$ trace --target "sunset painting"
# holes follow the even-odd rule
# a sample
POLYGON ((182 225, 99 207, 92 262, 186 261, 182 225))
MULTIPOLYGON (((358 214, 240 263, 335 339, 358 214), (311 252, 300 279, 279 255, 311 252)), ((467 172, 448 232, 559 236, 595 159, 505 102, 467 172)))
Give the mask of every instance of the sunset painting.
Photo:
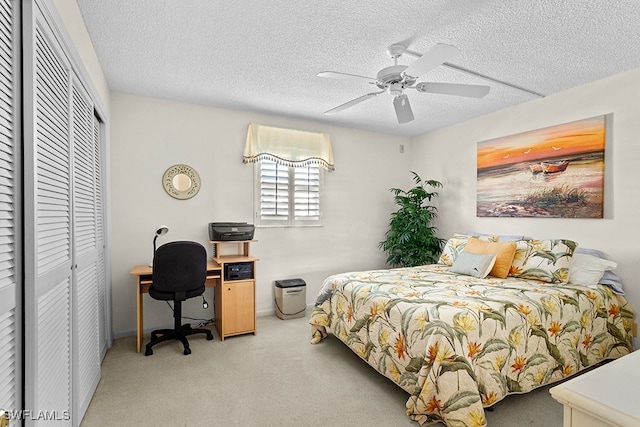
POLYGON ((604 195, 604 162, 606 131, 606 115, 596 117, 490 140, 479 142, 477 149, 477 217, 539 217, 572 218, 602 218, 604 195))

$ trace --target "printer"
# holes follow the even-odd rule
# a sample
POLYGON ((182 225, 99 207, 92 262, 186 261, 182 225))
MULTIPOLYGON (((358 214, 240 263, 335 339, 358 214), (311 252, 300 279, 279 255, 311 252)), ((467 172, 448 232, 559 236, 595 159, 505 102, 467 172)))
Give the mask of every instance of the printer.
POLYGON ((255 228, 253 224, 249 224, 245 222, 213 222, 209 224, 209 236, 211 241, 244 241, 253 239, 255 228))

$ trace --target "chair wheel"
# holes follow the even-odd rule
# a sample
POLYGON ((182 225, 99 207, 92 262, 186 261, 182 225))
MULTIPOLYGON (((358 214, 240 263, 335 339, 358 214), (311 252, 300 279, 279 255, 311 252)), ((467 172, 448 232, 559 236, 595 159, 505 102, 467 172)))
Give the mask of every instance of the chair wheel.
POLYGON ((153 354, 153 350, 149 348, 147 350, 146 348, 145 355, 146 356, 154 355, 153 354))
POLYGON ((188 355, 191 354, 191 349, 189 348, 185 348, 184 351, 184 355, 188 355))
POLYGON ((212 334, 208 334, 206 338, 208 340, 213 340, 214 338, 212 334))

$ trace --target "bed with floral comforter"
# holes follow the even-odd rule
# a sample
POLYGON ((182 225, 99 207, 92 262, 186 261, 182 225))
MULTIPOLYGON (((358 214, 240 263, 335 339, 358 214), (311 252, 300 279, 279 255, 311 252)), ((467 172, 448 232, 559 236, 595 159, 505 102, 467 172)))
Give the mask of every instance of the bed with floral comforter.
POLYGON ((623 296, 616 295, 606 286, 587 287, 568 284, 558 285, 529 279, 488 277, 484 279, 452 273, 446 265, 436 264, 418 267, 335 274, 325 280, 311 317, 313 344, 321 341, 330 331, 378 371, 411 394, 405 406, 407 414, 422 425, 442 421, 448 426, 485 426, 484 408, 493 405, 509 394, 524 393, 543 385, 563 379, 600 361, 625 355, 633 350, 631 331, 635 314, 623 296))

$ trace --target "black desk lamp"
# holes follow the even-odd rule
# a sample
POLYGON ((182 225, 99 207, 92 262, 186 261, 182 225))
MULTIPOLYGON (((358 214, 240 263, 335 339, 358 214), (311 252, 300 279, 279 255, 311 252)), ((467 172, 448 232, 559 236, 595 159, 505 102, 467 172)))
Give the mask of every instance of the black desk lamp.
POLYGON ((153 245, 154 255, 155 257, 156 245, 156 241, 158 237, 162 235, 167 234, 169 230, 167 226, 163 225, 160 225, 156 231, 153 241, 153 245))

